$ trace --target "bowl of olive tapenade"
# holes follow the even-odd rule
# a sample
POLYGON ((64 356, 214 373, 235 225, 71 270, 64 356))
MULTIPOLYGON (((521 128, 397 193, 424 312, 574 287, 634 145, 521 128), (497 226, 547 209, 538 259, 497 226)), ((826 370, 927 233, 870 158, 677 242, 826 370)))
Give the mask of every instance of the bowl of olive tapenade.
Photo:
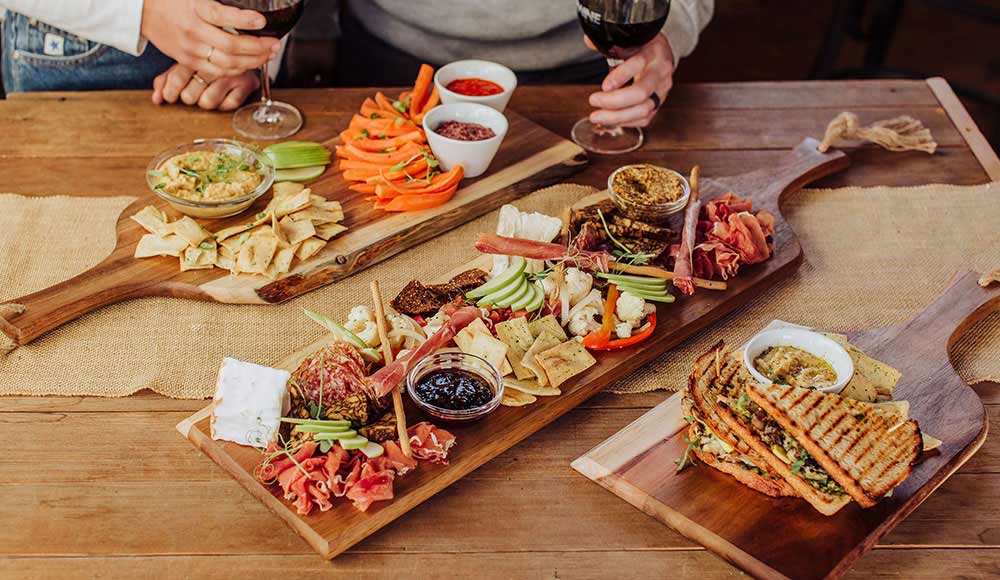
POLYGON ((743 363, 756 380, 766 384, 772 383, 788 385, 831 393, 840 393, 854 375, 854 365, 850 354, 840 344, 826 336, 806 329, 788 328, 763 331, 749 341, 744 350, 743 363))
POLYGON ((441 352, 424 357, 411 370, 407 378, 407 392, 417 406, 429 415, 442 421, 463 422, 479 419, 490 413, 499 406, 503 393, 503 379, 498 369, 483 358, 463 352, 441 352))
POLYGON ((620 167, 609 176, 608 185, 610 195, 616 206, 628 217, 649 223, 664 223, 670 215, 683 210, 690 196, 690 186, 686 178, 678 172, 666 168, 648 164, 637 164, 620 167))

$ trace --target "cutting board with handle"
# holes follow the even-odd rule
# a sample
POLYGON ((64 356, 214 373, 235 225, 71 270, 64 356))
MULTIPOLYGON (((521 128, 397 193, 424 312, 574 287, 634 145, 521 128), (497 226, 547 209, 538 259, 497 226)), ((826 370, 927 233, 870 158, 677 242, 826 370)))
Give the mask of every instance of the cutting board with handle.
POLYGON ((979 396, 961 380, 949 362, 948 349, 976 322, 1000 307, 1000 283, 984 289, 977 282, 977 275, 970 272, 955 276, 944 294, 909 322, 889 327, 847 333, 852 344, 867 354, 898 369, 903 374, 894 391, 894 399, 910 401, 910 416, 918 421, 921 430, 944 441, 938 449, 926 453, 907 480, 873 508, 861 509, 854 501, 829 518, 818 513, 804 500, 792 498, 775 499, 759 494, 714 469, 699 465, 677 472, 675 461, 685 453, 687 425, 678 392, 572 463, 573 468, 641 510, 758 578, 836 578, 911 512, 979 449, 987 435, 987 417, 979 396))
MULTIPOLYGON (((456 434, 458 443, 445 466, 423 463, 413 473, 396 479, 393 501, 376 503, 368 512, 358 512, 346 501, 337 501, 329 512, 300 516, 283 498, 279 487, 262 485, 252 474, 261 457, 258 450, 210 438, 211 405, 177 425, 180 432, 304 538, 323 557, 332 558, 399 517, 422 502, 537 431, 645 363, 661 355, 718 318, 749 301, 794 271, 802 259, 802 249, 777 209, 779 198, 818 178, 845 168, 849 164, 843 153, 818 153, 815 140, 807 139, 774 167, 730 177, 704 180, 701 197, 707 200, 731 190, 753 199, 755 209, 768 208, 776 215, 775 252, 768 261, 742 269, 726 291, 699 290, 694 296, 680 296, 674 304, 658 306, 656 331, 649 339, 633 347, 617 351, 594 353, 599 363, 561 385, 561 395, 541 398, 524 407, 501 407, 481 421, 466 425, 441 425, 456 434)), ((451 276, 474 266, 488 270, 492 262, 491 256, 481 256, 471 263, 456 266, 455 270, 443 276, 427 272, 425 277, 416 276, 424 282, 445 281, 451 276)), ((322 338, 289 355, 279 366, 293 371, 304 357, 322 347, 330 339, 322 338)), ((428 419, 410 406, 405 414, 410 423, 428 419)), ((588 205, 606 198, 606 194, 596 194, 580 200, 577 205, 588 205)), ((358 304, 369 304, 368 296, 357 296, 358 304)))
MULTIPOLYGON (((165 296, 228 303, 264 304, 281 302, 346 277, 538 189, 563 181, 584 167, 588 159, 580 147, 515 112, 507 110, 510 129, 488 172, 480 178, 465 180, 453 199, 440 207, 418 212, 391 213, 375 210, 365 194, 352 191, 336 167, 337 159, 323 176, 307 184, 314 192, 342 204, 348 231, 335 238, 315 256, 304 262, 296 262, 291 272, 278 280, 252 275, 232 276, 221 268, 180 272, 177 257, 133 258, 134 248, 145 231, 129 217, 150 203, 165 210, 172 220, 180 216, 150 191, 140 192, 139 199, 126 208, 117 221, 117 242, 111 254, 89 270, 59 284, 9 301, 7 309, 0 305, 0 329, 18 344, 25 344, 44 333, 103 306, 128 299, 152 296, 165 296)), ((268 203, 271 194, 266 194, 244 213, 223 220, 198 220, 212 232, 246 221, 268 203)), ((332 150, 340 138, 325 143, 332 150)))

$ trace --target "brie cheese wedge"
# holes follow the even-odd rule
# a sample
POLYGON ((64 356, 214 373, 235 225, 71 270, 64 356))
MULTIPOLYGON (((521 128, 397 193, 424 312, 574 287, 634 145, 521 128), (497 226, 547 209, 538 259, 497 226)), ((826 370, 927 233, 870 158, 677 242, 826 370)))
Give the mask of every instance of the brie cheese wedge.
POLYGON ((290 372, 240 361, 232 358, 224 358, 218 377, 213 403, 213 412, 211 420, 211 435, 214 440, 226 440, 242 445, 264 448, 277 434, 281 418, 290 406, 287 384, 290 372))

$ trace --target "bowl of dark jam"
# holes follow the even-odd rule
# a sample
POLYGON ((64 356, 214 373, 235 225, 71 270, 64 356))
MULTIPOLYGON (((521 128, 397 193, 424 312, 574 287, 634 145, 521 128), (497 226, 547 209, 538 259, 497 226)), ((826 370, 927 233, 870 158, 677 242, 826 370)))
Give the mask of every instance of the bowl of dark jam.
POLYGON ((427 356, 412 368, 407 379, 407 392, 416 405, 427 414, 439 420, 451 422, 464 422, 480 419, 494 410, 499 406, 503 393, 503 379, 498 369, 483 358, 462 352, 442 352, 427 356))

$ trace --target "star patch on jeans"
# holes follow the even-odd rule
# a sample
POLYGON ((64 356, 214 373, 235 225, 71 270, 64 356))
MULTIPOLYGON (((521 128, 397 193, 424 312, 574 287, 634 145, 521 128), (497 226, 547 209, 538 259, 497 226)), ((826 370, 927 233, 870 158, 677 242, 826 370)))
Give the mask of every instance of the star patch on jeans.
POLYGON ((44 39, 44 46, 43 51, 45 55, 54 56, 63 56, 64 54, 65 37, 51 33, 46 33, 44 39))

